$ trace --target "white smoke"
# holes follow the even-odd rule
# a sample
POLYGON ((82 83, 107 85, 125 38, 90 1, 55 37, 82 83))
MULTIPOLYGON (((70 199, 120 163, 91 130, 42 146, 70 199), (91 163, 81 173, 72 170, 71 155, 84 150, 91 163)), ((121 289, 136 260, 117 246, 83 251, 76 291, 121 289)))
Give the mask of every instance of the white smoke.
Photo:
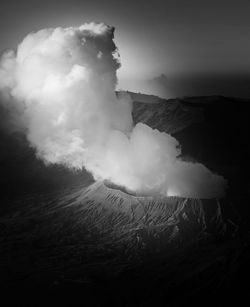
POLYGON ((116 97, 115 91, 116 81, 116 72, 119 67, 119 55, 113 40, 114 34, 114 28, 100 23, 89 23, 79 27, 46 29, 27 35, 18 47, 16 52, 8 51, 3 54, 0 64, 0 90, 9 104, 13 106, 13 100, 18 110, 22 109, 20 121, 25 127, 30 144, 36 149, 38 157, 42 158, 46 163, 61 164, 74 169, 80 169, 85 168, 92 173, 96 180, 108 180, 137 193, 150 194, 160 193, 165 195, 206 198, 218 197, 223 195, 226 181, 220 176, 214 174, 201 164, 182 161, 179 157, 181 153, 178 141, 168 134, 152 129, 144 124, 140 123, 133 127, 131 112, 132 106, 129 96, 116 97))

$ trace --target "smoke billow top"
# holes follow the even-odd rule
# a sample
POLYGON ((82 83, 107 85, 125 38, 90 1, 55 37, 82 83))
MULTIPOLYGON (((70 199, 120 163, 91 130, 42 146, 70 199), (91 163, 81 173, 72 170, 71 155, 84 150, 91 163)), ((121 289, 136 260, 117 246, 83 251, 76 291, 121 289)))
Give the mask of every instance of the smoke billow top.
POLYGON ((184 161, 179 157, 181 153, 178 141, 168 134, 161 132, 141 123, 134 126, 131 113, 132 105, 129 96, 124 95, 117 98, 115 93, 116 79, 116 72, 119 67, 119 54, 113 40, 114 36, 114 28, 100 23, 90 23, 78 27, 47 29, 27 35, 15 51, 9 50, 2 55, 0 66, 0 89, 5 105, 15 113, 15 118, 26 131, 28 141, 36 150, 38 157, 42 159, 48 164, 62 164, 73 169, 80 169, 85 168, 92 173, 96 180, 108 180, 120 186, 124 186, 127 190, 145 194, 157 194, 198 198, 207 198, 218 197, 223 195, 226 182, 221 176, 214 174, 202 164, 184 161))

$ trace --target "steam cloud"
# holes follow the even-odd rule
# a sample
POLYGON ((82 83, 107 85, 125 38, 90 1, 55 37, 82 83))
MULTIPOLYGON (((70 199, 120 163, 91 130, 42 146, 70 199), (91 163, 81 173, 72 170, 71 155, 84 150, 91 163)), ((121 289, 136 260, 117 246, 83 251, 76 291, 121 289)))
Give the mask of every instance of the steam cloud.
POLYGON ((168 134, 155 130, 144 124, 138 123, 134 128, 131 115, 132 105, 129 96, 124 95, 117 98, 115 93, 116 79, 116 71, 119 67, 119 55, 113 40, 114 36, 114 28, 101 23, 90 23, 78 27, 47 29, 27 35, 18 47, 16 52, 11 50, 4 53, 0 63, 0 91, 8 107, 16 111, 17 117, 20 124, 26 131, 29 142, 36 150, 37 156, 49 164, 62 164, 73 169, 80 169, 84 167, 91 172, 96 180, 108 180, 118 185, 124 186, 127 190, 150 195, 160 193, 164 195, 179 196, 197 198, 209 198, 223 196, 226 183, 221 176, 214 174, 201 164, 184 161, 179 157, 181 153, 178 141, 168 134))

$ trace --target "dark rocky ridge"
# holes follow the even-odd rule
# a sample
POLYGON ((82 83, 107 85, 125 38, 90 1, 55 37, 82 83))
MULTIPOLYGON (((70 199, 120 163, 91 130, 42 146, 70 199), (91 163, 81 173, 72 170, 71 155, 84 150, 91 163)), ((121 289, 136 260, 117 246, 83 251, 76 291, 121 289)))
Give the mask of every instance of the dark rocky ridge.
POLYGON ((144 122, 152 127, 171 134, 180 142, 182 150, 182 156, 186 159, 193 161, 197 161, 202 163, 215 172, 223 176, 228 180, 229 188, 227 192, 230 199, 243 216, 247 216, 246 221, 250 218, 249 202, 250 196, 250 179, 249 175, 250 171, 250 163, 248 158, 250 155, 250 147, 248 145, 250 126, 249 116, 250 112, 250 100, 222 96, 196 97, 186 97, 166 100, 162 99, 152 104, 141 102, 137 94, 134 101, 133 116, 135 123, 140 122, 144 122))

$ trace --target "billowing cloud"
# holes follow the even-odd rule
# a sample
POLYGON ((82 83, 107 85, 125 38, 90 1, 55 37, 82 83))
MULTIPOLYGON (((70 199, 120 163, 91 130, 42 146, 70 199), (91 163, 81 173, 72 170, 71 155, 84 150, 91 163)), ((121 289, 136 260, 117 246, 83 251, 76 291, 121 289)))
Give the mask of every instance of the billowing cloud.
POLYGON ((117 98, 115 93, 116 79, 116 72, 120 65, 118 52, 114 42, 114 28, 101 23, 89 23, 79 27, 47 29, 26 36, 15 52, 10 50, 3 54, 0 64, 0 89, 6 105, 17 111, 19 120, 27 134, 27 138, 32 146, 36 149, 37 156, 49 164, 62 164, 73 169, 80 169, 85 168, 92 173, 96 180, 108 180, 129 190, 137 193, 170 195, 205 198, 218 197, 224 195, 225 181, 221 176, 214 174, 201 164, 182 161, 180 157, 181 152, 178 141, 168 134, 155 130, 144 124, 140 123, 134 127, 131 114, 132 106, 129 96, 121 95, 117 98))

